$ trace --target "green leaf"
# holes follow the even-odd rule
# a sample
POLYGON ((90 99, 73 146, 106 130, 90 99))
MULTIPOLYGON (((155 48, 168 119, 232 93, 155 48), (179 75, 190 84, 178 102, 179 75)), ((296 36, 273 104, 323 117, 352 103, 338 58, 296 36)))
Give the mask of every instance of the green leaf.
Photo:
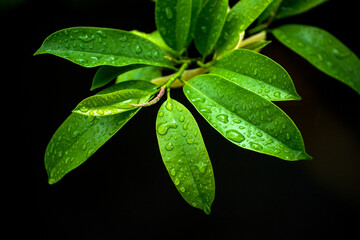
POLYGON ((203 2, 203 0, 192 0, 192 4, 191 17, 190 29, 188 39, 187 45, 185 46, 189 46, 194 36, 194 33, 197 20, 200 12, 202 8, 203 2))
POLYGON ((212 166, 198 126, 194 118, 189 111, 183 105, 176 101, 169 98, 163 104, 159 110, 156 121, 156 129, 159 146, 163 161, 168 172, 171 178, 182 197, 192 206, 203 210, 210 215, 210 208, 215 196, 215 181, 212 166))
POLYGON ((197 21, 195 28, 194 37, 194 42, 197 49, 203 56, 207 56, 212 52, 221 33, 225 21, 228 8, 228 0, 218 0, 216 1, 207 1, 200 12, 197 21))
POLYGON ((240 48, 245 49, 246 49, 254 51, 258 51, 262 49, 267 46, 267 45, 271 43, 271 41, 264 40, 261 40, 254 42, 246 45, 240 48))
POLYGON ((170 48, 165 42, 161 36, 158 30, 155 31, 151 33, 146 33, 136 30, 134 30, 130 32, 132 33, 139 36, 140 36, 149 40, 154 43, 167 53, 172 56, 176 56, 177 54, 177 52, 170 48))
POLYGON ((219 56, 223 55, 225 52, 235 47, 239 40, 239 35, 247 29, 266 8, 273 0, 241 0, 231 9, 226 18, 226 21, 222 30, 221 35, 216 45, 216 54, 219 56))
POLYGON ((157 29, 167 45, 181 54, 185 50, 189 34, 191 20, 192 0, 157 0, 155 8, 155 17, 157 29))
POLYGON ((360 94, 360 60, 354 53, 335 37, 323 29, 311 26, 290 24, 292 25, 284 25, 271 31, 273 34, 279 41, 304 58, 321 71, 348 85, 360 94))
POLYGON ((328 1, 329 0, 283 0, 277 12, 276 17, 278 19, 284 18, 296 15, 303 13, 328 1))
POLYGON ((80 165, 84 162, 118 131, 137 113, 138 109, 111 116, 103 117, 93 117, 72 113, 58 129, 53 136, 47 147, 45 155, 45 165, 48 175, 48 180, 49 184, 53 184, 57 182, 66 175, 66 174, 80 165))
POLYGON ((136 89, 122 89, 124 90, 115 91, 110 93, 102 94, 95 95, 87 98, 80 102, 73 112, 80 114, 94 116, 105 116, 117 114, 135 109, 136 107, 130 104, 141 104, 147 102, 154 93, 136 89))
POLYGON ((205 119, 222 135, 227 139, 236 145, 246 149, 278 157, 285 160, 289 160, 312 159, 306 154, 302 137, 299 131, 293 122, 284 112, 271 102, 263 98, 220 76, 208 74, 198 76, 187 82, 183 89, 186 96, 205 119))
POLYGON ((125 66, 121 67, 105 66, 100 67, 98 71, 96 73, 93 79, 92 85, 90 90, 93 90, 104 86, 122 74, 132 70, 144 67, 145 65, 138 64, 134 64, 132 65, 125 66))
POLYGON ((94 67, 102 65, 117 66, 123 66, 133 64, 141 64, 173 68, 172 62, 165 58, 166 54, 162 49, 150 41, 144 38, 129 32, 120 30, 104 28, 88 27, 75 27, 58 31, 49 36, 44 42, 40 48, 34 55, 43 54, 52 54, 66 59, 85 67, 94 67))
POLYGON ((147 67, 145 67, 133 70, 120 75, 117 77, 116 82, 117 83, 130 80, 135 80, 133 79, 139 80, 150 81, 156 78, 158 78, 162 76, 161 70, 159 67, 149 66, 147 67))
POLYGON ((271 101, 301 100, 301 99, 297 93, 290 77, 284 68, 271 59, 261 54, 248 50, 241 49, 237 50, 234 50, 225 55, 218 61, 215 64, 210 70, 211 73, 219 75, 227 79, 233 83, 257 94, 271 101))

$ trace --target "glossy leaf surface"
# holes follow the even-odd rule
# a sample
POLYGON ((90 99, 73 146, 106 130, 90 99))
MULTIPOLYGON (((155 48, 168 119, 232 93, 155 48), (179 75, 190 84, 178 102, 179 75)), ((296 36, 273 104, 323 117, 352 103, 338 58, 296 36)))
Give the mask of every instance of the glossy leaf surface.
POLYGON ((292 16, 303 13, 319 5, 328 1, 329 0, 283 0, 277 12, 276 17, 278 19, 279 19, 292 16))
POLYGON ((172 99, 168 99, 163 104, 159 110, 156 122, 156 129, 159 146, 163 161, 170 176, 177 189, 186 202, 195 207, 204 210, 208 215, 210 212, 210 208, 215 196, 215 184, 212 166, 197 123, 189 111, 180 103, 172 99))
POLYGON ((152 42, 144 38, 129 32, 120 30, 104 28, 88 27, 75 27, 58 31, 49 36, 44 42, 40 48, 35 54, 52 54, 66 59, 85 67, 94 67, 102 65, 117 66, 123 66, 133 64, 144 64, 172 68, 173 64, 167 59, 163 57, 167 54, 162 49, 152 42))
POLYGON ((53 136, 47 147, 45 155, 45 165, 48 175, 49 184, 53 184, 59 181, 63 176, 83 163, 93 154, 118 131, 133 117, 138 110, 137 109, 112 116, 102 117, 93 117, 72 113, 58 129, 53 136))
POLYGON ((219 0, 215 1, 206 1, 202 9, 199 14, 195 28, 194 37, 194 42, 197 49, 203 56, 209 55, 213 50, 220 35, 226 18, 228 6, 228 0, 219 0))
POLYGON ((336 38, 325 30, 313 26, 290 24, 292 25, 284 25, 272 30, 273 35, 281 42, 295 52, 306 59, 308 61, 314 66, 323 72, 348 85, 360 94, 360 60, 352 51, 336 38))
POLYGON ((216 54, 220 56, 237 45, 240 33, 244 32, 256 19, 266 8, 273 0, 242 0, 237 3, 230 11, 227 15, 225 24, 222 30, 221 35, 216 45, 216 54))
POLYGON ((293 122, 284 112, 271 102, 251 92, 220 76, 208 74, 198 76, 187 82, 183 89, 186 96, 204 118, 221 134, 227 139, 236 145, 246 149, 278 157, 285 160, 289 160, 312 159, 306 154, 302 137, 299 131, 293 122))
POLYGON ((154 93, 136 89, 123 89, 123 90, 111 92, 111 93, 95 95, 85 99, 79 103, 77 107, 72 111, 79 114, 93 116, 105 116, 117 114, 137 108, 130 104, 141 104, 147 102, 154 93))
POLYGON ((295 88, 291 79, 287 72, 281 66, 271 59, 261 54, 248 50, 241 49, 237 50, 234 50, 225 55, 218 61, 216 63, 211 70, 211 73, 219 75, 238 85, 263 97, 271 101, 294 100, 300 100, 300 98, 296 92, 295 88))
MULTIPOLYGON (((93 79, 91 90, 93 90, 104 86, 122 74, 132 70, 144 67, 145 65, 138 64, 135 64, 126 66, 121 67, 105 66, 100 67, 98 71, 96 73, 93 79)), ((136 79, 139 80, 141 79, 136 79)))
POLYGON ((157 28, 160 34, 166 43, 166 44, 180 53, 185 50, 188 40, 190 29, 192 6, 192 0, 159 0, 156 2, 155 13, 155 17, 157 28))

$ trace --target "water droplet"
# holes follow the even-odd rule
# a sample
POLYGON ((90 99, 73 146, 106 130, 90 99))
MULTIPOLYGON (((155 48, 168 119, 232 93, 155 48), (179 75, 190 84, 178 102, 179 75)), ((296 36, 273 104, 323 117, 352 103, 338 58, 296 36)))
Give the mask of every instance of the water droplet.
POLYGON ((226 137, 231 140, 235 142, 238 142, 239 143, 245 140, 245 137, 240 133, 236 130, 228 130, 226 133, 226 137))
POLYGON ((183 115, 179 117, 179 121, 182 122, 186 119, 185 118, 183 115))
POLYGON ((80 109, 81 112, 87 112, 88 110, 88 108, 84 106, 83 105, 80 109))
POLYGON ((97 113, 100 115, 104 115, 104 111, 100 109, 96 111, 98 112, 97 113))
POLYGON ((229 122, 228 117, 227 115, 223 114, 219 114, 216 118, 220 121, 224 123, 228 123, 229 122))
POLYGON ((166 148, 166 150, 170 151, 174 149, 174 146, 171 142, 167 144, 165 148, 166 148))
POLYGON ((126 42, 128 39, 129 38, 125 35, 119 38, 119 40, 123 42, 126 42))
POLYGON ((171 128, 175 128, 175 129, 177 128, 177 124, 173 122, 169 123, 164 123, 159 125, 158 128, 157 132, 161 135, 165 135, 168 131, 171 128))
POLYGON ((275 97, 280 98, 281 94, 280 92, 275 92, 274 95, 275 97))
POLYGON ((166 8, 165 9, 165 14, 167 19, 171 20, 173 18, 173 14, 172 10, 168 7, 166 8))
POLYGON ((180 187, 180 191, 184 193, 186 191, 185 187, 180 187))
POLYGON ((180 183, 180 181, 177 177, 174 182, 176 184, 174 185, 179 185, 180 183))
POLYGON ((253 70, 255 71, 253 73, 255 77, 258 73, 258 69, 257 68, 253 70))
POLYGON ((289 133, 286 133, 286 139, 289 140, 290 140, 291 137, 289 133))
POLYGON ((97 31, 97 32, 101 37, 106 38, 107 37, 106 33, 105 33, 101 30, 97 31))
POLYGON ((324 59, 322 55, 321 54, 317 54, 318 59, 319 61, 323 61, 324 59))
POLYGON ((142 52, 142 48, 138 45, 136 47, 136 51, 135 49, 136 54, 140 54, 142 52))
POLYGON ((192 102, 199 102, 204 103, 205 102, 205 98, 200 97, 198 98, 191 99, 192 102))
POLYGON ((261 145, 253 142, 250 142, 250 147, 256 150, 262 150, 263 148, 261 145))
POLYGON ((95 39, 95 36, 93 35, 90 37, 87 35, 83 36, 79 36, 78 38, 82 41, 86 43, 91 41, 95 39))
POLYGON ((153 53, 153 57, 155 58, 159 58, 159 53, 160 52, 156 51, 153 53))
POLYGON ((173 177, 174 175, 175 177, 176 173, 175 169, 171 169, 170 173, 173 177))
POLYGON ((165 106, 167 110, 172 111, 172 105, 170 101, 167 101, 167 104, 165 106))
POLYGON ((195 165, 200 172, 204 174, 205 173, 207 168, 207 164, 202 162, 200 162, 196 164, 195 165))
POLYGON ((201 26, 201 31, 204 33, 206 33, 207 29, 207 27, 205 26, 201 26))
POLYGON ((190 144, 194 144, 197 142, 193 139, 189 139, 191 138, 187 139, 187 143, 190 144))
POLYGON ((159 112, 159 117, 160 117, 164 116, 164 112, 159 112))

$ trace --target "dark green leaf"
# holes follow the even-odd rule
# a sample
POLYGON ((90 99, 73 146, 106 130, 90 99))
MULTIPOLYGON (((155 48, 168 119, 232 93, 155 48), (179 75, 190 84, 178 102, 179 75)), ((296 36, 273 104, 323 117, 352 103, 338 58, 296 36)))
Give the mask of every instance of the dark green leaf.
POLYGON ((93 154, 118 131, 134 116, 138 109, 111 116, 103 117, 96 117, 86 116, 74 113, 70 115, 54 134, 47 147, 45 155, 45 165, 48 175, 48 180, 49 184, 53 184, 59 181, 63 176, 83 163, 93 154))
MULTIPOLYGON (((93 90, 104 86, 122 74, 132 70, 144 67, 145 65, 138 64, 134 64, 132 65, 125 66, 121 67, 105 66, 100 67, 98 71, 96 73, 93 79, 92 85, 90 90, 93 90)), ((141 79, 136 79, 139 80, 141 79)))
POLYGON ((35 54, 52 54, 66 59, 85 67, 94 67, 102 65, 117 66, 123 66, 133 64, 142 64, 173 68, 172 62, 165 58, 166 54, 162 49, 150 41, 144 38, 129 32, 115 29, 88 27, 75 27, 73 28, 64 29, 54 33, 48 37, 40 48, 35 54))
POLYGON ((155 13, 155 17, 157 28, 160 34, 168 46, 169 46, 181 54, 185 50, 187 43, 189 34, 191 19, 192 4, 192 0, 159 0, 156 2, 155 13))
POLYGON ((293 122, 284 112, 271 102, 259 96, 224 78, 214 75, 209 74, 198 76, 187 82, 183 89, 186 96, 205 119, 221 134, 230 141, 240 147, 254 151, 278 157, 285 160, 289 160, 312 159, 306 154, 302 137, 299 131, 293 122))
POLYGON ((228 0, 219 0, 215 1, 207 1, 200 12, 197 21, 195 28, 194 37, 194 42, 197 49, 203 56, 209 55, 213 50, 219 37, 220 37, 221 31, 225 22, 227 12, 228 8, 228 0))
POLYGON ((228 80, 267 99, 272 101, 293 100, 300 100, 299 96, 296 92, 295 88, 291 79, 287 72, 278 64, 269 58, 261 54, 248 50, 240 49, 238 50, 234 50, 224 56, 210 69, 211 73, 216 74, 228 79, 228 80))
POLYGON ((226 18, 226 21, 222 30, 221 35, 216 45, 216 54, 219 56, 223 55, 227 51, 235 47, 239 40, 239 35, 247 29, 265 9, 273 0, 241 0, 231 9, 226 18))
POLYGON ((206 214, 210 214, 210 208, 215 196, 215 184, 213 171, 211 163, 204 143, 198 126, 194 118, 188 110, 183 105, 176 101, 169 98, 161 107, 158 113, 156 124, 156 129, 159 146, 163 161, 170 176, 176 187, 183 198, 192 206, 204 210, 206 214))
POLYGON ((290 25, 284 25, 271 31, 277 39, 296 53, 303 57, 318 69, 351 87, 360 94, 360 60, 354 53, 335 37, 326 31, 317 27, 302 25, 297 25, 294 24, 290 25))
POLYGON ((187 46, 189 46, 194 36, 194 33, 196 25, 197 20, 200 12, 202 8, 203 2, 203 0, 192 0, 191 20, 190 26, 190 30, 188 39, 187 46))
POLYGON ((283 0, 277 12, 276 17, 278 19, 279 19, 292 16, 303 13, 319 5, 328 1, 329 0, 283 0))

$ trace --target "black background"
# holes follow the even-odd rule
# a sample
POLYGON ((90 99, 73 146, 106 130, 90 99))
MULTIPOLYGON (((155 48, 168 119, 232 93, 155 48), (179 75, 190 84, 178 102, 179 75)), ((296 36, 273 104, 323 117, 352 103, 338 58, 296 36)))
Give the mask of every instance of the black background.
MULTIPOLYGON (((184 97, 181 90, 172 91, 172 97, 186 105, 198 120, 214 169, 216 181, 216 197, 212 207, 212 214, 208 216, 184 202, 171 182, 160 157, 155 136, 155 117, 160 104, 142 110, 114 137, 81 166, 55 185, 48 185, 42 156, 52 135, 79 101, 90 95, 91 80, 97 69, 84 69, 65 60, 48 55, 32 56, 47 36, 60 29, 75 26, 96 26, 148 32, 155 30, 153 15, 154 3, 150 1, 91 0, 85 1, 56 0, 48 1, 24 0, 10 7, 0 9, 3 53, 2 94, 10 93, 3 102, 4 130, 12 130, 8 140, 11 157, 3 157, 12 163, 10 168, 3 167, 3 171, 12 175, 3 182, 9 192, 6 196, 10 203, 11 214, 6 222, 14 229, 13 236, 22 234, 39 239, 218 239, 302 239, 306 237, 337 237, 344 239, 358 236, 360 201, 360 158, 359 95, 348 87, 314 69, 310 64, 275 41, 261 52, 282 65, 292 77, 302 101, 276 103, 294 120, 302 133, 308 153, 314 157, 313 161, 286 162, 278 159, 238 148, 224 139, 204 121, 184 97)), ((331 32, 356 53, 360 55, 357 6, 349 6, 349 1, 333 1, 305 14, 277 22, 273 26, 285 23, 298 23, 315 25, 331 32)))

